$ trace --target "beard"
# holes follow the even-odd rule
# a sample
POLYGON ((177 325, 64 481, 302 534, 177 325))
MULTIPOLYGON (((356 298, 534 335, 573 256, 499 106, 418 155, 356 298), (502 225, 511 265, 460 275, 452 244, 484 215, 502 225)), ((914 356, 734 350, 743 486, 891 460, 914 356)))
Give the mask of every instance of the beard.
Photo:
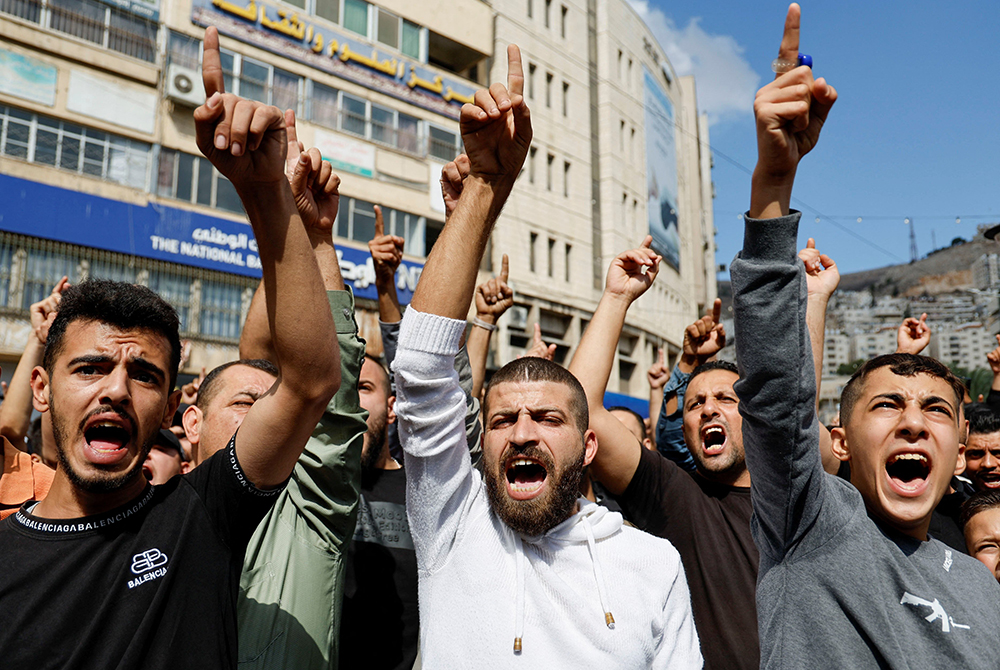
MULTIPOLYGON (((141 475, 143 465, 152 447, 153 436, 141 446, 141 456, 131 468, 124 472, 102 472, 88 477, 83 475, 74 468, 66 452, 66 446, 70 432, 65 428, 68 421, 55 411, 55 403, 50 392, 49 403, 57 460, 73 487, 88 493, 111 493, 128 485, 141 475)), ((91 416, 100 413, 114 412, 123 418, 133 429, 131 439, 136 439, 134 424, 131 418, 123 409, 105 405, 91 412, 80 422, 79 429, 81 433, 86 422, 91 416)))
POLYGON ((581 447, 578 458, 558 471, 547 455, 533 447, 522 450, 508 449, 498 461, 484 469, 484 476, 492 509, 508 527, 525 536, 532 537, 541 535, 570 517, 573 513, 579 496, 579 486, 584 466, 585 450, 581 447), (533 458, 545 464, 548 490, 538 497, 528 500, 515 500, 510 497, 507 489, 506 474, 499 471, 500 464, 506 462, 511 451, 516 451, 518 455, 533 458))
POLYGON ((377 469, 376 467, 387 441, 388 425, 386 416, 377 417, 371 416, 372 421, 365 434, 361 459, 361 472, 370 474, 377 469))

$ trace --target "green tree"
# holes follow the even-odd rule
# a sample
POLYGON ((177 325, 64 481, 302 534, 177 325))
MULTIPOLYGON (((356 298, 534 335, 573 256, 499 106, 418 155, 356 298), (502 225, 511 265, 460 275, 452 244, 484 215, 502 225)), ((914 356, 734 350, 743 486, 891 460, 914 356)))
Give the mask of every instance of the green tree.
POLYGON ((864 359, 857 359, 853 361, 839 365, 837 370, 837 374, 847 376, 853 375, 865 361, 864 359))

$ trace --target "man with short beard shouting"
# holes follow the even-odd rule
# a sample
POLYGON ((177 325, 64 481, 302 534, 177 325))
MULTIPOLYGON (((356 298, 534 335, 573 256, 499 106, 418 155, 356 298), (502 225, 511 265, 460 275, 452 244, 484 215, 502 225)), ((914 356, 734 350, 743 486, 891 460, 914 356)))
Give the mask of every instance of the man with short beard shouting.
POLYGON ((577 496, 581 469, 593 459, 598 444, 588 425, 587 399, 578 381, 564 369, 544 359, 522 358, 507 365, 494 375, 484 403, 483 476, 471 466, 464 429, 466 402, 453 366, 474 290, 477 270, 494 222, 512 189, 531 142, 531 124, 523 96, 523 75, 518 48, 510 45, 508 88, 496 83, 462 108, 461 129, 472 169, 455 210, 430 255, 402 325, 394 365, 397 393, 396 410, 407 475, 407 510, 418 563, 422 661, 426 668, 575 667, 701 668, 702 661, 693 624, 688 589, 677 551, 667 542, 622 525, 621 516, 577 496))

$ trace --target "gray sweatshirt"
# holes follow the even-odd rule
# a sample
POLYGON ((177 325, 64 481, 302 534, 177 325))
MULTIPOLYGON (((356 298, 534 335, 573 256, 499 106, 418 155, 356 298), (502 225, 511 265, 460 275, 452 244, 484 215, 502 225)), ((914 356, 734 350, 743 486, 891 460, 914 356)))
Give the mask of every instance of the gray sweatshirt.
POLYGON ((936 669, 950 667, 996 670, 1000 665, 1000 586, 983 565, 934 539, 921 542, 871 520, 860 493, 848 483, 824 472, 818 446, 814 369, 806 323, 807 291, 803 265, 795 253, 799 212, 779 219, 760 221, 747 218, 744 245, 731 267, 735 306, 736 345, 741 377, 735 388, 740 400, 746 458, 752 479, 753 535, 761 554, 757 593, 762 668, 877 668, 936 669))

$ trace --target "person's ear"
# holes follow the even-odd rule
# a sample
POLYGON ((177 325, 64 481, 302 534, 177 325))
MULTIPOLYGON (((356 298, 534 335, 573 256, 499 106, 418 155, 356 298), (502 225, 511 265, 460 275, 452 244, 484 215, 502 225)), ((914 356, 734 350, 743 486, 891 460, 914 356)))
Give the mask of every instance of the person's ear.
POLYGON ((192 470, 192 464, 187 461, 182 461, 180 469, 180 474, 186 474, 192 470))
POLYGON ((959 446, 956 462, 956 466, 954 471, 954 475, 961 475, 965 471, 966 467, 965 453, 966 445, 960 443, 959 446))
POLYGON ((191 444, 192 448, 191 459, 192 467, 196 466, 200 463, 199 452, 200 432, 203 426, 204 417, 202 411, 196 405, 190 405, 185 411, 182 417, 182 424, 184 428, 186 437, 191 444))
POLYGON ((163 419, 161 422, 161 428, 169 430, 172 424, 174 415, 179 405, 182 393, 180 389, 175 389, 169 396, 165 409, 163 419))
POLYGON ((36 366, 31 373, 32 400, 33 408, 41 413, 48 411, 49 407, 49 379, 48 374, 42 366, 36 366))
POLYGON ((387 425, 396 422, 396 415, 394 411, 394 405, 396 398, 395 396, 389 396, 387 403, 387 425))
POLYGON ((588 466, 592 462, 596 455, 598 447, 598 441, 595 431, 588 429, 584 435, 584 445, 585 449, 584 462, 584 466, 588 466))
POLYGON ((846 430, 841 426, 830 429, 831 445, 832 452, 837 459, 843 462, 850 462, 850 451, 847 443, 846 430))

